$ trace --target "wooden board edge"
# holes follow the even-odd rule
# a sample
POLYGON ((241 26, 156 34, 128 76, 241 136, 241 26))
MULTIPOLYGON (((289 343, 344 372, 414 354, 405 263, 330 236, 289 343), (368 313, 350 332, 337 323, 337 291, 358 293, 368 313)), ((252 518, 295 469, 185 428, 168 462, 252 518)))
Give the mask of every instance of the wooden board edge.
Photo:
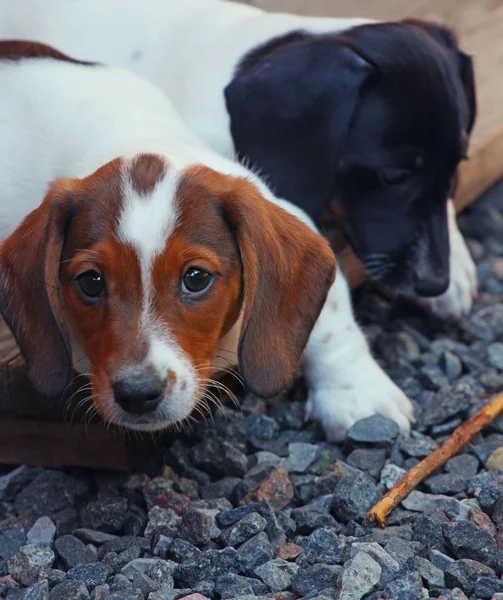
POLYGON ((469 160, 463 163, 459 175, 458 191, 454 201, 458 213, 460 212, 477 199, 494 184, 503 177, 503 127, 501 127, 491 136, 475 148, 469 154, 469 160))
POLYGON ((117 431, 109 430, 103 424, 66 424, 59 422, 50 422, 16 419, 1 419, 0 424, 0 464, 18 465, 23 464, 53 468, 79 467, 119 471, 128 471, 135 467, 146 455, 151 445, 148 439, 129 439, 117 431))

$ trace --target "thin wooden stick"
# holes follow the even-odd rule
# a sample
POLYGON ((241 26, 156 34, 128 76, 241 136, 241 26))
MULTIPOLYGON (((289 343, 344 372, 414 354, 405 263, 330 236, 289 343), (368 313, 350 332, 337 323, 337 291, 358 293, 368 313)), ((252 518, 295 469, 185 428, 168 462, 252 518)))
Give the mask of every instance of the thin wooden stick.
POLYGON ((377 523, 384 529, 387 515, 423 480, 445 463, 449 459, 456 455, 461 448, 472 440, 474 436, 503 412, 503 392, 500 392, 494 399, 467 421, 460 425, 442 445, 405 474, 392 489, 387 492, 383 497, 367 514, 369 520, 377 523))

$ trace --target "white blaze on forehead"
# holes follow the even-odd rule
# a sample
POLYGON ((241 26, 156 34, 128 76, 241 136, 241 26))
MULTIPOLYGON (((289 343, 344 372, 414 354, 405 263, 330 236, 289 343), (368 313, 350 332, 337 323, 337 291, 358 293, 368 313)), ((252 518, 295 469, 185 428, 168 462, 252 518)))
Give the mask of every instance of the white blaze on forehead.
POLYGON ((139 193, 134 186, 130 176, 130 163, 126 163, 123 180, 123 193, 124 201, 119 223, 118 234, 120 240, 129 245, 137 252, 142 271, 142 277, 150 273, 152 263, 154 259, 165 247, 168 239, 176 225, 178 217, 178 210, 175 201, 179 178, 174 170, 170 168, 150 193, 139 193))
MULTIPOLYGON (((169 371, 176 373, 176 380, 168 383, 171 387, 169 407, 162 408, 161 420, 174 421, 186 417, 192 407, 192 400, 198 390, 197 377, 191 363, 165 324, 160 324, 153 308, 153 292, 152 269, 155 258, 164 250, 177 224, 179 213, 176 198, 179 181, 175 169, 167 169, 166 173, 149 194, 139 193, 131 181, 130 164, 126 163, 123 180, 123 191, 124 203, 119 222, 118 235, 120 241, 131 246, 138 256, 140 268, 143 299, 141 326, 143 334, 148 341, 149 349, 144 363, 154 368, 161 377, 169 377, 169 371)), ((149 425, 145 429, 156 428, 149 425)))
MULTIPOLYGON (((124 201, 122 213, 119 220, 118 235, 120 241, 132 247, 138 257, 140 267, 143 302, 141 318, 141 329, 151 348, 155 345, 158 350, 158 343, 154 345, 154 338, 159 335, 164 339, 166 346, 171 346, 172 342, 170 333, 165 326, 159 330, 155 313, 152 306, 153 292, 152 268, 154 260, 164 249, 176 225, 178 217, 178 212, 175 199, 179 180, 174 169, 169 169, 163 177, 155 186, 151 192, 145 193, 138 192, 131 180, 130 169, 130 164, 126 163, 123 180, 123 193, 124 201)), ((150 358, 153 366, 161 373, 165 366, 163 358, 157 350, 150 358)))

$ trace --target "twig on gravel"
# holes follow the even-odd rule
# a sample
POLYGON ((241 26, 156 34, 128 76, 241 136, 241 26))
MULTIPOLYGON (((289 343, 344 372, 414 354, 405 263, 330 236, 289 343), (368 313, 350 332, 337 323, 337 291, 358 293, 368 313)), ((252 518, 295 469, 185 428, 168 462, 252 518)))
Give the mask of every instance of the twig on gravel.
POLYGON ((503 392, 500 392, 494 399, 472 417, 454 430, 450 437, 437 449, 406 473, 393 488, 388 491, 381 499, 366 515, 371 522, 376 522, 383 528, 385 527, 386 517, 419 483, 431 474, 448 460, 458 453, 461 448, 472 440, 474 436, 503 412, 503 392))

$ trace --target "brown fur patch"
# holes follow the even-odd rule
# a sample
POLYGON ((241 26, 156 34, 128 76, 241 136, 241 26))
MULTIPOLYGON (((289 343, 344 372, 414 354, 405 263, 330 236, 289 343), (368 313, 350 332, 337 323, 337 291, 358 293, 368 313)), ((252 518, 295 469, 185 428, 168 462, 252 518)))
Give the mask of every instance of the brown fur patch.
POLYGON ((177 381, 177 375, 175 371, 171 369, 168 369, 167 378, 167 385, 169 390, 173 390, 176 385, 177 381))
POLYGON ((329 332, 323 337, 322 342, 323 344, 327 344, 331 341, 333 337, 333 333, 331 332, 329 332))
POLYGON ((143 196, 150 194, 165 175, 167 170, 167 163, 162 157, 152 154, 140 154, 134 158, 129 169, 129 175, 133 189, 138 193, 143 196))
POLYGON ((111 387, 111 382, 122 367, 142 362, 148 351, 148 343, 140 326, 143 295, 143 291, 140 267, 137 256, 133 249, 117 241, 112 235, 91 247, 93 261, 82 264, 78 253, 69 264, 68 271, 69 281, 82 270, 95 269, 103 274, 107 288, 107 300, 94 306, 85 304, 79 296, 73 283, 67 282, 63 287, 63 299, 75 328, 78 332, 87 355, 91 359, 94 373, 103 372, 103 378, 109 380, 106 388, 111 387))
POLYGON ((0 40, 0 59, 4 59, 16 61, 26 58, 52 58, 58 60, 82 65, 93 66, 99 63, 86 62, 74 59, 45 44, 31 41, 17 40, 0 40))

